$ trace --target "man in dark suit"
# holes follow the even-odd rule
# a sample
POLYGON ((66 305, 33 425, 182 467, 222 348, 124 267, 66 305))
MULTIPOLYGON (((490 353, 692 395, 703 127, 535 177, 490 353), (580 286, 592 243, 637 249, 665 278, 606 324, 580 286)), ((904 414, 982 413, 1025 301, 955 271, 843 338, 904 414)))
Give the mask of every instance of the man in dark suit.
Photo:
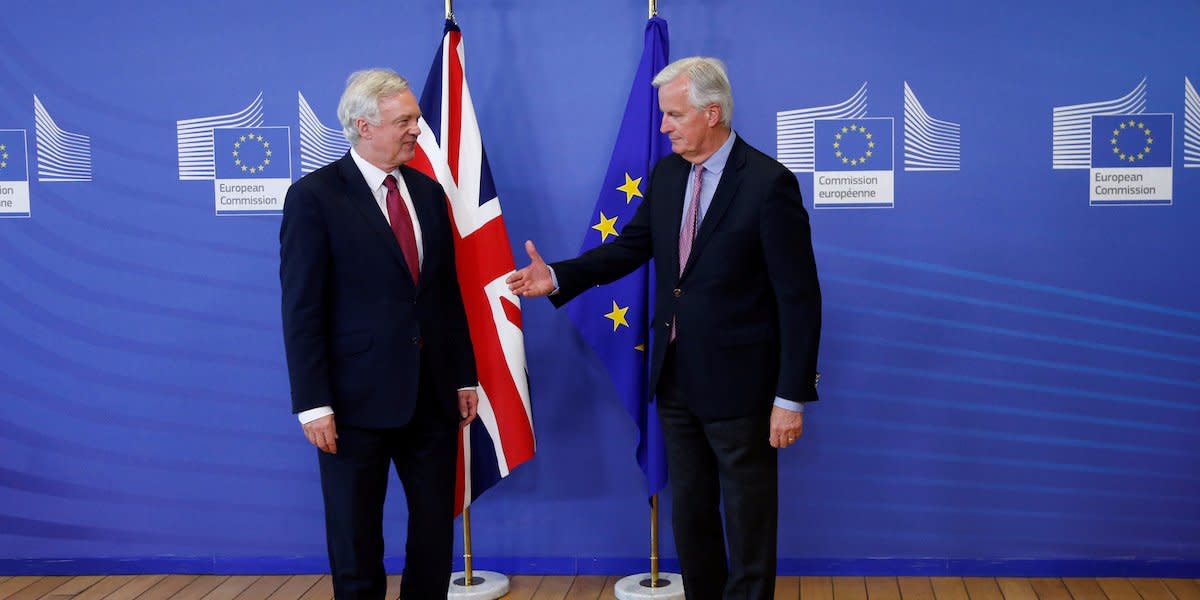
POLYGON ((803 404, 816 399, 816 367, 820 325, 820 295, 808 221, 795 176, 776 161, 749 146, 731 131, 732 93, 722 64, 715 59, 692 57, 673 62, 654 78, 663 115, 661 130, 669 136, 674 153, 657 163, 639 209, 617 238, 572 260, 545 265, 531 241, 526 244, 532 263, 509 277, 511 291, 526 296, 549 295, 557 307, 591 287, 616 280, 653 258, 656 264, 654 332, 651 382, 664 431, 673 495, 673 528, 688 599, 772 599, 774 590, 778 501, 776 449, 789 447, 802 433, 803 404), (729 558, 718 509, 723 495, 729 558))
POLYGON ((351 74, 337 111, 352 149, 344 157, 300 179, 288 190, 280 233, 283 328, 294 410, 308 439, 317 448, 325 508, 327 544, 336 599, 383 599, 386 587, 382 519, 389 465, 393 463, 406 492, 409 517, 401 598, 420 600, 446 597, 452 561, 453 511, 458 428, 474 419, 477 405, 475 365, 455 267, 452 231, 441 185, 403 164, 414 157, 420 110, 406 80, 392 71, 376 69, 351 74))

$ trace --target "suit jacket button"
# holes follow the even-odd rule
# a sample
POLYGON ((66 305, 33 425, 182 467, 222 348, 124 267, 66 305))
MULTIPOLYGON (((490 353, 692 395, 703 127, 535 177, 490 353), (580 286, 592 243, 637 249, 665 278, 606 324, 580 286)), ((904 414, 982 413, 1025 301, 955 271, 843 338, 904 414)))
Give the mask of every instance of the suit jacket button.
POLYGON ((674 288, 673 293, 674 297, 678 297, 677 298, 681 296, 683 292, 680 288, 674 288))
POLYGON ((423 342, 422 338, 418 336, 419 337, 413 337, 412 339, 412 343, 417 346, 419 347, 423 346, 423 342))

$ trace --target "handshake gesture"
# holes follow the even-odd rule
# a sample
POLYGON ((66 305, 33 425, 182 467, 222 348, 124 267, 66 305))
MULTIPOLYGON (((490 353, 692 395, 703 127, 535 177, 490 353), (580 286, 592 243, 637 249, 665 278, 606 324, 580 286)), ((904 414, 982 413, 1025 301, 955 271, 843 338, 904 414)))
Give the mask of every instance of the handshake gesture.
POLYGON ((525 243, 525 249, 531 260, 529 265, 514 272, 506 280, 511 292, 522 297, 539 297, 546 296, 556 290, 550 269, 538 253, 532 241, 528 239, 525 243))

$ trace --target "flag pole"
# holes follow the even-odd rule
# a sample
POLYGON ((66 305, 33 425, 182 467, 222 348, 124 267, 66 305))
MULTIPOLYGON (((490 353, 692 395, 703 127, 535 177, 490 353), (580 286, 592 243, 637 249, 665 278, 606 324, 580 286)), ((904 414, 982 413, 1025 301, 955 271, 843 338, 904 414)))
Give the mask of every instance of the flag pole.
MULTIPOLYGON (((473 573, 470 524, 470 507, 466 506, 463 512, 464 555, 464 586, 469 587, 474 584, 473 577, 473 573)), ((452 0, 447 0, 448 6, 452 0)))
POLYGON ((453 10, 453 0, 445 0, 445 10, 446 20, 456 22, 454 17, 453 10))
MULTIPOLYGON (((649 18, 653 18, 653 17, 657 16, 658 12, 657 7, 657 0, 649 0, 649 18)), ((447 0, 448 2, 451 0, 447 0)))
MULTIPOLYGON (((659 583, 659 571, 658 538, 659 534, 658 527, 658 495, 656 492, 651 498, 651 544, 650 563, 651 567, 650 574, 650 587, 657 588, 659 583)), ((650 0, 652 5, 655 0, 650 0)))

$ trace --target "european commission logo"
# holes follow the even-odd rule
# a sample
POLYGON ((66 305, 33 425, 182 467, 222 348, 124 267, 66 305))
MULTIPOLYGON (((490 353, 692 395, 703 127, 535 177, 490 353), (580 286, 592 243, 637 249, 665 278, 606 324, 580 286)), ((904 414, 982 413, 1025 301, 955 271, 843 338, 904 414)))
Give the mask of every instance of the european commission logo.
POLYGON ((0 129, 0 218, 26 218, 30 215, 28 160, 26 131, 19 129, 0 129))
POLYGON ((893 151, 893 118, 833 119, 819 119, 814 122, 815 153, 814 176, 814 205, 847 207, 892 207, 894 202, 893 151))
MULTIPOLYGON (((865 81, 852 96, 837 104, 777 112, 777 157, 784 166, 797 173, 813 173, 814 189, 813 208, 890 208, 895 206, 894 179, 894 119, 890 117, 867 117, 867 85, 865 81)), ((904 171, 958 171, 961 165, 960 124, 931 117, 906 80, 903 86, 904 171)))
POLYGON ((214 197, 215 215, 281 215, 287 188, 291 185, 290 128, 281 126, 263 126, 262 93, 251 104, 237 113, 181 120, 177 122, 177 133, 180 180, 210 180, 214 182, 214 197))
POLYGON ((1172 137, 1174 114, 1142 114, 1100 115, 1091 117, 1090 201, 1092 205, 1109 204, 1170 204, 1172 199, 1173 167, 1172 137))
POLYGON ((1089 173, 1089 204, 1093 206, 1171 205, 1173 195, 1173 143, 1174 115, 1169 113, 1146 113, 1147 80, 1143 78, 1129 93, 1115 99, 1074 105, 1056 106, 1053 110, 1053 169, 1087 169, 1089 173))

